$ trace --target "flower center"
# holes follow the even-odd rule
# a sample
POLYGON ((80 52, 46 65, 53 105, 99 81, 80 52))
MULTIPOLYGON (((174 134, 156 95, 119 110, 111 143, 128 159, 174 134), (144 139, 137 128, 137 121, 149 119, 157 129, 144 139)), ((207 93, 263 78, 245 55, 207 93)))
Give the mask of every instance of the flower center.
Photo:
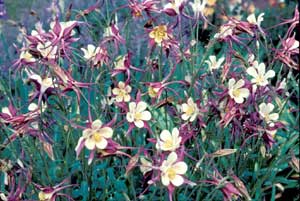
POLYGON ((264 80, 264 76, 263 75, 259 75, 256 79, 256 80, 258 84, 263 82, 264 80))
POLYGON ((167 171, 166 173, 169 179, 172 180, 175 178, 176 174, 176 172, 174 168, 170 167, 167 171))
POLYGON ((186 114, 188 115, 192 115, 193 114, 195 110, 193 106, 189 106, 187 109, 186 114))
POLYGON ((134 117, 136 120, 140 120, 142 118, 142 114, 140 112, 136 112, 134 116, 134 117))
POLYGON ((103 138, 100 132, 96 132, 93 134, 93 138, 95 142, 100 142, 102 139, 103 138))
POLYGON ((239 97, 240 95, 240 89, 236 89, 234 90, 233 91, 233 96, 235 97, 239 97))
POLYGON ((167 148, 168 149, 173 147, 173 143, 172 139, 169 139, 165 141, 164 144, 165 148, 167 148))
POLYGON ((155 98, 156 97, 158 93, 154 90, 156 88, 150 87, 148 89, 149 96, 153 98, 155 98))

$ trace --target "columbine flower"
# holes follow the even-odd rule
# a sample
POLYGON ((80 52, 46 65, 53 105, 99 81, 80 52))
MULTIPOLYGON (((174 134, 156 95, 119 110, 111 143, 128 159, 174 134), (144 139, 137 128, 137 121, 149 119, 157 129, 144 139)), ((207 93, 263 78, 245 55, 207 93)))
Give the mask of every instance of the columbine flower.
POLYGON ((261 22, 265 19, 263 18, 264 14, 264 13, 259 14, 257 18, 257 20, 254 13, 250 14, 247 18, 247 20, 249 23, 257 25, 259 28, 261 24, 261 22))
POLYGON ((151 114, 149 111, 145 111, 147 107, 147 105, 145 102, 141 101, 137 103, 133 102, 130 102, 129 105, 129 111, 126 116, 127 121, 134 124, 136 127, 140 128, 144 127, 144 121, 149 121, 151 118, 151 114))
MULTIPOLYGON (((57 23, 59 24, 60 28, 59 37, 62 37, 64 33, 65 30, 72 27, 73 26, 78 22, 76 21, 72 21, 62 22, 52 21, 50 24, 51 31, 52 30, 54 30, 56 25, 57 25, 57 23)), ((75 31, 73 29, 70 34, 70 36, 71 36, 75 35, 75 31)))
POLYGON ((90 150, 94 150, 96 148, 100 149, 104 149, 106 148, 108 143, 107 139, 111 138, 113 133, 113 132, 112 128, 108 127, 102 127, 102 122, 98 119, 92 122, 91 128, 88 128, 83 131, 83 135, 81 138, 85 139, 85 147, 90 150))
POLYGON ((214 38, 219 39, 224 39, 228 37, 233 35, 233 33, 234 25, 229 22, 230 23, 221 26, 219 32, 214 35, 214 38))
POLYGON ((36 74, 34 74, 30 76, 29 79, 35 81, 40 87, 40 93, 42 94, 46 92, 48 88, 54 88, 53 79, 50 77, 40 78, 42 77, 36 74))
POLYGON ((156 145, 156 148, 165 151, 174 151, 178 148, 180 147, 180 143, 182 139, 183 138, 179 136, 179 131, 177 128, 173 128, 172 133, 172 134, 167 130, 163 130, 160 135, 160 141, 159 139, 156 145))
POLYGON ((130 97, 129 93, 130 93, 132 89, 131 86, 127 85, 125 85, 125 83, 121 81, 118 83, 118 87, 114 88, 112 91, 112 92, 116 97, 116 101, 119 102, 128 102, 130 101, 130 97))
POLYGON ((273 78, 275 76, 275 72, 272 70, 268 70, 270 71, 265 72, 265 64, 263 63, 258 64, 258 62, 256 61, 253 62, 253 67, 249 67, 246 72, 254 78, 250 81, 253 83, 259 86, 266 86, 268 84, 268 80, 269 78, 273 78))
POLYGON ((126 55, 123 56, 119 55, 115 60, 114 65, 116 70, 125 70, 126 68, 124 63, 126 59, 126 55))
POLYGON ((100 47, 97 47, 97 49, 94 45, 90 44, 88 46, 87 44, 87 49, 81 48, 81 50, 82 50, 84 54, 84 58, 87 60, 89 60, 95 57, 98 52, 100 51, 100 47))
POLYGON ((154 27, 152 31, 149 33, 149 37, 153 39, 154 39, 154 40, 157 44, 161 44, 163 40, 167 40, 169 38, 168 35, 167 30, 167 26, 165 25, 160 25, 155 27, 154 27))
POLYGON ((220 59, 216 60, 216 56, 212 55, 213 56, 209 56, 209 60, 206 60, 205 63, 207 63, 211 72, 213 69, 217 69, 220 68, 220 67, 224 61, 225 59, 225 57, 221 57, 220 59))
POLYGON ((35 62, 36 60, 33 56, 33 55, 28 52, 30 51, 25 51, 27 50, 23 51, 22 51, 20 55, 20 59, 26 62, 31 63, 35 62))
POLYGON ((42 201, 50 201, 51 200, 53 196, 53 192, 48 193, 41 191, 40 191, 38 195, 39 200, 42 201))
POLYGON ((186 101, 188 102, 181 105, 181 109, 184 114, 181 115, 181 118, 184 120, 190 120, 188 121, 193 122, 196 118, 199 113, 199 110, 196 103, 195 104, 193 100, 191 97, 186 101))
POLYGON ((206 0, 194 0, 194 3, 190 2, 189 3, 192 8, 193 11, 195 16, 196 16, 197 19, 200 15, 201 14, 203 14, 205 9, 206 4, 207 4, 206 0))
POLYGON ((295 38, 295 34, 293 37, 290 37, 283 41, 282 44, 284 48, 284 49, 287 53, 294 54, 299 54, 299 40, 298 42, 295 38))
POLYGON ((145 158, 146 157, 141 157, 140 160, 141 164, 140 169, 143 175, 144 175, 148 172, 152 170, 152 163, 145 158))
POLYGON ((161 89, 160 87, 155 87, 149 86, 148 89, 148 93, 151 98, 156 98, 157 97, 159 92, 161 89))
POLYGON ((57 52, 57 46, 52 46, 52 43, 49 41, 45 42, 47 43, 38 43, 37 48, 37 49, 41 54, 44 58, 53 59, 55 59, 57 52))
POLYGON ((160 165, 161 175, 161 180, 163 185, 168 186, 171 184, 178 187, 184 183, 184 178, 181 176, 186 173, 187 169, 188 168, 186 163, 182 161, 177 162, 177 155, 175 152, 171 152, 167 158, 167 160, 164 160, 161 166, 160 165))
POLYGON ((277 113, 271 113, 274 109, 274 105, 271 103, 261 103, 259 106, 259 113, 264 120, 265 120, 267 124, 269 124, 277 120, 278 120, 279 116, 279 114, 277 113))
POLYGON ((243 103, 245 98, 246 99, 247 99, 250 93, 248 89, 246 88, 241 88, 244 86, 245 82, 243 79, 241 79, 237 82, 236 83, 235 79, 231 78, 228 83, 229 94, 231 98, 233 98, 236 103, 243 103))
POLYGON ((183 4, 185 3, 185 0, 173 0, 173 1, 168 3, 164 6, 164 10, 168 15, 173 16, 180 14, 181 9, 183 8, 183 4))

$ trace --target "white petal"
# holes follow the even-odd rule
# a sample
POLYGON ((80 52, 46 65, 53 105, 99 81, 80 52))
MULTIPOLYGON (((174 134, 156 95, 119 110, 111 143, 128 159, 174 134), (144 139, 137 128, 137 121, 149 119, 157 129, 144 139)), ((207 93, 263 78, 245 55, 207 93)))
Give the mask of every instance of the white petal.
POLYGON ((243 79, 240 79, 235 85, 234 87, 235 89, 240 88, 243 86, 244 86, 245 82, 243 79))
POLYGON ((255 78, 258 77, 258 74, 255 68, 254 67, 250 67, 246 69, 248 70, 246 72, 251 76, 255 78))
POLYGON ((134 111, 136 110, 136 103, 134 102, 130 102, 129 105, 129 111, 133 112, 134 111))
POLYGON ((265 64, 263 63, 261 63, 257 66, 258 74, 263 75, 265 74, 265 64))
POLYGON ((97 119, 98 120, 93 121, 92 126, 91 125, 92 129, 97 129, 101 127, 102 125, 102 124, 101 120, 97 119))
POLYGON ((172 136, 178 138, 179 134, 179 130, 177 128, 173 128, 172 132, 172 136))
POLYGON ((168 155, 167 160, 167 164, 172 164, 177 161, 177 156, 176 152, 172 152, 168 155))
POLYGON ((189 106, 185 103, 184 102, 181 106, 181 108, 182 112, 186 112, 188 110, 189 106))
POLYGON ((250 95, 250 91, 246 88, 241 88, 240 91, 240 96, 246 98, 250 95))
POLYGON ((151 118, 151 113, 148 111, 143 111, 141 114, 141 119, 145 121, 149 121, 151 118))
POLYGON ((139 128, 143 128, 144 126, 144 122, 141 120, 136 120, 138 121, 134 121, 135 126, 139 128))
POLYGON ((259 111, 261 115, 261 116, 265 117, 265 114, 269 114, 269 113, 266 103, 261 103, 259 106, 259 111))
POLYGON ((177 174, 185 174, 187 171, 188 167, 186 163, 182 161, 180 162, 178 162, 172 166, 176 171, 177 174))
POLYGON ((274 121, 278 120, 279 117, 278 113, 273 113, 269 115, 270 120, 274 121))
POLYGON ((136 109, 138 112, 142 112, 143 111, 147 108, 147 104, 144 102, 142 101, 138 103, 136 109))
POLYGON ((118 95, 120 93, 120 89, 118 88, 114 88, 112 91, 112 92, 114 95, 118 95))
POLYGON ((121 81, 118 83, 118 87, 122 89, 126 88, 125 87, 125 83, 121 81))
POLYGON ((240 104, 244 102, 244 98, 242 97, 234 97, 234 100, 235 102, 240 104))
POLYGON ((275 71, 271 70, 268 70, 270 71, 266 71, 268 72, 264 75, 265 79, 272 78, 275 76, 275 71))
POLYGON ((184 182, 184 180, 182 176, 178 175, 177 174, 173 180, 171 180, 171 182, 173 185, 178 187, 179 186, 183 184, 184 182))
POLYGON ((231 89, 233 88, 233 86, 235 83, 236 82, 234 78, 231 78, 228 83, 228 88, 231 89))
POLYGON ((170 183, 170 181, 167 175, 162 175, 161 178, 162 183, 164 186, 168 186, 170 183))
POLYGON ((106 148, 108 143, 106 139, 104 138, 102 138, 102 140, 96 143, 96 147, 99 149, 105 149, 106 148))
POLYGON ((132 113, 129 112, 126 114, 126 118, 129 123, 130 121, 130 123, 134 121, 134 115, 132 113))
POLYGON ((100 132, 102 136, 106 138, 111 138, 113 134, 113 129, 109 127, 104 127, 100 129, 99 132, 99 134, 100 132))
POLYGON ((273 111, 275 106, 271 103, 269 103, 266 105, 267 113, 269 113, 273 111))
POLYGON ((85 145, 87 149, 91 150, 95 149, 95 141, 90 138, 87 138, 85 142, 85 145))
POLYGON ((181 118, 186 121, 187 120, 188 120, 190 116, 184 113, 184 114, 181 115, 181 118))
POLYGON ((163 130, 160 135, 160 139, 164 141, 168 141, 168 140, 172 139, 171 133, 167 130, 163 130))

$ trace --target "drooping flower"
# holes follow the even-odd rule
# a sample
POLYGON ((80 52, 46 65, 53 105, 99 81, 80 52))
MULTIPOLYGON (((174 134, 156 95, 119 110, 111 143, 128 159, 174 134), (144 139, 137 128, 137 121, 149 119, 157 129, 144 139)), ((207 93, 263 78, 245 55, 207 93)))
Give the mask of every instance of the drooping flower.
POLYGON ((192 2, 189 2, 190 6, 191 6, 195 16, 197 18, 201 15, 199 14, 203 14, 205 9, 206 4, 207 4, 206 0, 194 0, 193 4, 192 2))
POLYGON ((147 104, 145 102, 141 101, 137 103, 133 102, 130 102, 129 105, 129 112, 127 112, 126 118, 128 122, 133 123, 134 123, 135 126, 139 128, 143 128, 144 126, 144 121, 149 121, 151 118, 151 114, 150 112, 146 110, 147 106, 147 104))
POLYGON ((272 70, 270 70, 266 72, 265 68, 265 64, 263 63, 258 64, 257 60, 256 62, 255 60, 253 63, 253 66, 248 68, 247 71, 247 73, 253 77, 253 79, 251 79, 251 82, 258 86, 266 86, 268 84, 268 80, 269 78, 273 78, 275 76, 275 72, 272 70))
POLYGON ((259 106, 259 113, 264 120, 265 120, 267 124, 269 124, 273 122, 278 120, 279 116, 279 114, 277 113, 272 113, 272 112, 274 109, 274 105, 271 103, 261 103, 259 106))
POLYGON ((34 55, 30 54, 30 52, 26 50, 25 50, 21 52, 20 56, 20 60, 24 61, 28 63, 32 63, 36 61, 36 59, 32 56, 34 55))
POLYGON ((53 196, 53 192, 46 193, 46 192, 41 191, 38 193, 38 197, 40 201, 50 201, 51 200, 53 196))
POLYGON ((149 33, 149 37, 153 39, 154 39, 154 40, 157 44, 161 44, 163 40, 165 40, 169 39, 167 31, 167 26, 165 25, 161 25, 154 27, 152 31, 149 33))
POLYGON ((41 78, 41 76, 36 74, 32 74, 29 78, 29 80, 31 80, 37 83, 38 86, 39 84, 40 93, 43 94, 50 88, 54 88, 53 78, 49 77, 41 78))
POLYGON ((249 23, 257 25, 259 28, 261 24, 261 22, 265 19, 263 18, 264 14, 265 13, 260 13, 257 18, 256 18, 254 13, 250 14, 247 18, 247 20, 249 23))
POLYGON ((82 50, 84 54, 84 58, 87 60, 89 60, 95 57, 98 52, 100 51, 100 47, 97 47, 97 49, 94 45, 90 44, 88 46, 87 44, 87 49, 81 48, 81 50, 82 50))
POLYGON ((144 157, 141 157, 140 160, 141 164, 140 169, 143 175, 144 175, 148 172, 152 170, 152 162, 151 162, 144 157))
POLYGON ((241 88, 244 86, 245 82, 243 79, 240 79, 240 80, 236 82, 234 78, 231 78, 228 83, 228 87, 229 91, 228 92, 231 98, 234 99, 235 102, 240 104, 244 102, 244 99, 247 99, 250 94, 249 90, 246 88, 241 88))
POLYGON ((70 36, 71 36, 75 35, 75 31, 73 29, 74 25, 75 25, 79 22, 75 21, 69 21, 63 22, 53 21, 50 23, 50 27, 54 32, 54 33, 58 35, 58 37, 62 37, 62 36, 67 33, 63 33, 66 31, 68 31, 68 29, 70 29, 69 31, 72 31, 70 32, 70 36))
POLYGON ((37 47, 36 47, 37 49, 43 57, 44 58, 51 59, 55 59, 57 55, 57 48, 58 50, 57 46, 52 46, 52 43, 49 41, 48 41, 44 43, 38 43, 37 47))
POLYGON ((160 150, 167 151, 174 151, 178 148, 180 147, 180 142, 181 144, 182 137, 179 136, 179 131, 177 128, 173 128, 172 133, 171 133, 167 130, 163 130, 160 135, 160 139, 157 141, 156 148, 160 150))
POLYGON ((209 55, 209 60, 206 60, 205 63, 207 63, 210 70, 211 71, 215 69, 216 69, 220 68, 225 59, 225 57, 222 57, 217 60, 216 61, 216 57, 215 55, 211 55, 210 57, 209 55))
POLYGON ((231 20, 229 23, 222 25, 221 26, 219 32, 217 32, 214 36, 215 39, 218 39, 223 40, 227 38, 228 37, 233 36, 233 32, 235 25, 231 23, 231 20))
POLYGON ((157 97, 159 92, 161 89, 162 88, 158 87, 149 86, 148 89, 148 93, 151 98, 156 98, 157 97))
POLYGON ((129 102, 131 97, 130 98, 130 93, 132 89, 131 86, 125 84, 125 83, 121 81, 118 83, 118 87, 114 88, 112 91, 113 95, 117 96, 115 98, 116 102, 129 102))
POLYGON ((186 121, 189 120, 191 122, 193 122, 195 120, 199 113, 199 109, 196 103, 195 104, 193 100, 190 96, 190 98, 188 98, 187 103, 183 103, 181 106, 181 109, 183 113, 181 116, 182 119, 186 121))
POLYGON ((294 33, 293 37, 286 38, 282 43, 283 48, 286 53, 289 54, 293 55, 294 54, 299 54, 299 40, 298 42, 295 38, 295 34, 294 33))
POLYGON ((179 15, 181 11, 183 8, 183 6, 186 0, 172 0, 172 2, 167 3, 164 7, 164 12, 169 15, 172 16, 179 15))
POLYGON ((168 156, 166 160, 165 159, 160 167, 161 173, 161 179, 162 183, 164 186, 168 186, 171 184, 177 187, 183 184, 184 183, 184 179, 182 175, 186 173, 188 167, 186 163, 183 161, 177 161, 178 159, 177 155, 175 152, 171 152, 168 156))

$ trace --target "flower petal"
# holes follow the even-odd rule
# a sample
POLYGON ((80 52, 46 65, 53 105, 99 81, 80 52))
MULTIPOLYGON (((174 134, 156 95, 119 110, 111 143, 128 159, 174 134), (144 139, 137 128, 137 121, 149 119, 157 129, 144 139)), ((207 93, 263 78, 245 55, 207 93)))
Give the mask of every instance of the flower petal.
POLYGON ((162 175, 161 178, 162 183, 164 186, 168 186, 170 183, 170 181, 167 175, 162 175))
POLYGON ((109 127, 104 127, 99 130, 99 131, 103 137, 107 138, 111 138, 113 134, 113 129, 109 127))
POLYGON ((105 149, 106 148, 108 143, 106 139, 105 138, 101 138, 103 139, 95 144, 98 149, 105 149))
POLYGON ((171 133, 167 130, 163 130, 160 135, 160 139, 164 141, 168 141, 168 140, 172 139, 172 137, 171 133))
POLYGON ((136 120, 138 121, 134 121, 135 126, 139 128, 143 128, 144 126, 144 122, 141 120, 136 120))
POLYGON ((93 121, 92 126, 91 125, 92 129, 97 129, 101 127, 102 125, 102 124, 101 120, 97 119, 98 120, 93 121))
POLYGON ((143 111, 141 114, 141 119, 145 121, 149 121, 151 118, 151 113, 148 111, 143 111))
POLYGON ((93 139, 89 138, 87 138, 85 142, 85 145, 87 149, 91 150, 95 149, 95 141, 93 139))
POLYGON ((184 180, 182 176, 180 175, 176 175, 174 179, 171 180, 171 182, 173 185, 178 187, 179 186, 183 184, 184 182, 184 180))
POLYGON ((187 171, 188 167, 186 163, 182 161, 180 162, 175 163, 172 167, 175 169, 177 174, 185 174, 187 171))
POLYGON ((138 112, 142 112, 142 111, 146 110, 147 107, 147 103, 146 103, 142 101, 140 101, 137 105, 136 109, 138 112))

